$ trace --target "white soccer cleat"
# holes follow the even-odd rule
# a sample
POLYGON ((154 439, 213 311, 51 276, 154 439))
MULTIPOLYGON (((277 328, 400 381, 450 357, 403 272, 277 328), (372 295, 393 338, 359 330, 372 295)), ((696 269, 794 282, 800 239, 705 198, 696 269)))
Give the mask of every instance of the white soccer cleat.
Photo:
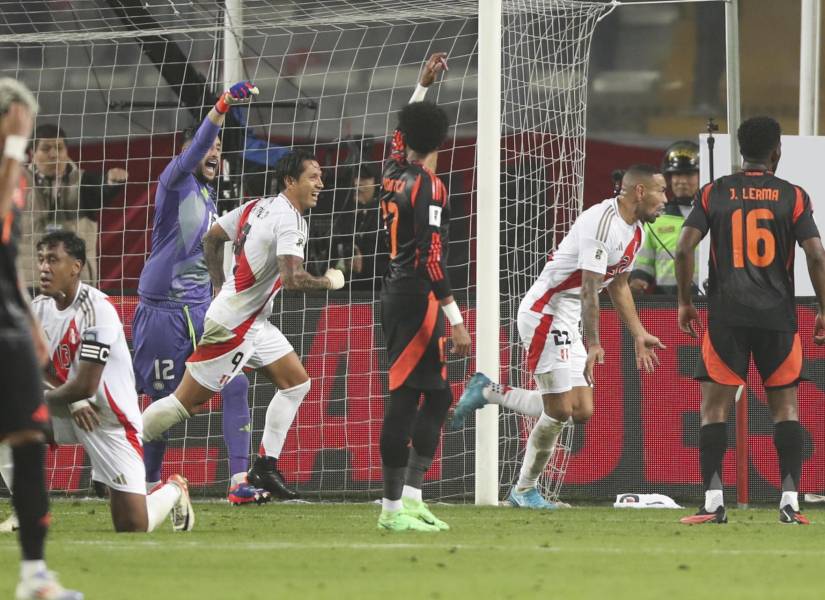
POLYGON ((83 600, 85 596, 81 592, 64 588, 58 581, 55 573, 44 570, 31 577, 21 580, 17 587, 15 596, 17 600, 83 600))
POLYGON ((0 525, 0 533, 11 533, 17 531, 19 528, 19 522, 15 512, 11 512, 13 513, 4 521, 0 525))
POLYGON ((173 529, 174 532, 187 531, 191 531, 194 527, 195 519, 195 515, 188 491, 188 483, 186 479, 180 475, 176 474, 171 476, 167 479, 167 483, 178 486, 181 491, 181 495, 170 513, 173 529))

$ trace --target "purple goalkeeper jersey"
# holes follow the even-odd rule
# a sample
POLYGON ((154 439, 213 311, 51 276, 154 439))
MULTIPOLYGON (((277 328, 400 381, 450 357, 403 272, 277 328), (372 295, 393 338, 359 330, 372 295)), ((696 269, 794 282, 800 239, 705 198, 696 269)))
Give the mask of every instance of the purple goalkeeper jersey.
POLYGON ((194 304, 211 301, 211 285, 203 252, 202 239, 217 217, 216 207, 211 195, 211 187, 197 178, 194 172, 211 147, 221 128, 207 119, 202 122, 189 146, 171 161, 161 173, 155 195, 155 207, 151 251, 140 276, 138 293, 141 298, 156 301, 170 301, 194 304))

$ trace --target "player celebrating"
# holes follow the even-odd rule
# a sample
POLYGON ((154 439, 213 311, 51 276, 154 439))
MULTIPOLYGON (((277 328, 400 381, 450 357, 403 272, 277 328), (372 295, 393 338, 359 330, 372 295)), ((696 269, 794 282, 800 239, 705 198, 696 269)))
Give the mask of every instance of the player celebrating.
POLYGON ((281 288, 302 291, 340 289, 344 284, 343 273, 331 268, 321 277, 312 276, 302 268, 307 238, 307 225, 302 215, 306 209, 314 207, 323 186, 320 165, 311 153, 297 149, 282 157, 276 166, 276 176, 281 193, 277 196, 250 201, 220 218, 210 229, 204 241, 206 262, 216 295, 205 316, 204 332, 196 351, 188 360, 182 381, 173 393, 153 403, 143 414, 144 439, 156 440, 170 427, 190 417, 198 408, 239 374, 245 365, 261 369, 278 389, 267 410, 262 445, 263 455, 259 456, 247 476, 250 484, 285 499, 298 497, 297 492, 287 487, 276 465, 289 428, 303 399, 309 391, 310 379, 288 340, 267 318, 272 309, 272 300, 281 288), (226 241, 234 241, 232 276, 224 283, 223 266, 223 246, 226 241))
POLYGON ((6 389, 0 396, 0 441, 9 445, 17 476, 6 480, 12 492, 12 501, 19 519, 19 538, 22 552, 21 573, 15 595, 16 599, 82 600, 83 593, 63 588, 46 566, 44 559, 44 545, 50 519, 44 469, 46 453, 44 427, 48 418, 48 411, 43 401, 38 363, 46 363, 47 351, 39 326, 28 308, 15 266, 19 237, 19 219, 24 203, 24 180, 21 170, 37 107, 34 97, 24 85, 10 78, 1 78, 0 83, 0 333, 0 371, 6 389))
POLYGON ((649 165, 634 165, 624 173, 620 196, 606 200, 582 212, 520 304, 518 315, 518 330, 527 353, 527 367, 533 374, 537 390, 531 391, 494 384, 484 375, 478 372, 470 381, 456 408, 452 428, 458 428, 472 411, 492 402, 538 419, 529 436, 518 481, 507 498, 513 506, 537 509, 553 509, 559 506, 542 497, 537 488, 537 480, 546 467, 564 423, 571 418, 578 423, 586 422, 593 413, 593 363, 603 363, 604 354, 599 335, 599 292, 606 288, 618 312, 634 338, 637 367, 651 373, 658 361, 654 348, 665 348, 659 340, 647 332, 639 320, 628 284, 629 275, 644 238, 643 223, 653 223, 661 213, 666 202, 664 177, 649 165), (582 323, 588 348, 586 352, 578 323, 582 323))
POLYGON ((194 525, 194 514, 189 498, 186 480, 178 475, 171 476, 166 484, 146 496, 142 445, 140 440, 141 422, 131 358, 122 325, 116 311, 104 293, 79 281, 85 262, 85 242, 72 231, 56 231, 45 236, 37 245, 41 295, 33 301, 33 312, 42 323, 47 337, 51 364, 48 380, 55 388, 45 393, 52 412, 52 423, 57 443, 81 443, 90 459, 93 479, 109 487, 110 506, 115 532, 150 532, 171 513, 174 531, 190 531, 194 525))
POLYGON ((806 255, 808 269, 819 303, 814 332, 814 343, 825 344, 825 254, 812 213, 810 199, 803 189, 773 175, 781 155, 780 125, 770 117, 754 117, 743 122, 737 131, 744 171, 720 178, 703 187, 683 227, 676 254, 679 328, 695 338, 698 315, 692 303, 690 285, 694 267, 694 249, 709 231, 711 250, 708 297, 708 326, 702 341, 702 358, 695 377, 702 382, 701 428, 699 436, 700 464, 706 499, 698 513, 680 520, 685 524, 727 523, 721 477, 722 461, 727 448, 726 420, 739 386, 745 384, 751 353, 762 378, 774 425, 774 444, 778 455, 781 486, 779 522, 790 524, 809 524, 807 518, 799 512, 798 491, 802 466, 803 432, 798 420, 797 385, 802 376, 802 350, 797 328, 793 277, 794 241, 800 244, 806 255))
MULTIPOLYGON (((191 139, 186 141, 180 154, 171 161, 161 174, 156 194, 151 253, 141 274, 138 291, 140 300, 133 321, 134 361, 138 389, 155 400, 170 394, 180 382, 186 358, 197 348, 197 341, 203 332, 203 319, 213 294, 204 257, 202 239, 217 217, 213 187, 221 162, 221 145, 218 134, 229 107, 251 100, 259 92, 251 83, 242 81, 223 94, 191 139)), ((223 431, 229 457, 231 478, 228 499, 232 504, 262 503, 269 499, 269 494, 250 486, 246 480, 251 433, 248 400, 248 380, 242 375, 223 388, 223 431)), ((160 439, 145 444, 146 488, 151 490, 159 483, 166 441, 160 439)))
POLYGON ((380 442, 384 482, 384 493, 378 525, 379 529, 434 531, 449 529, 448 525, 434 516, 422 500, 421 489, 424 476, 434 457, 444 419, 452 401, 452 394, 446 378, 444 323, 438 309, 439 304, 452 325, 453 352, 463 356, 470 353, 471 341, 452 293, 446 270, 450 208, 445 187, 434 172, 438 149, 447 135, 448 121, 445 112, 433 103, 423 102, 427 89, 446 66, 446 53, 436 53, 427 61, 410 104, 400 111, 398 127, 393 140, 393 152, 384 169, 381 199, 386 228, 390 235, 391 260, 381 292, 381 318, 390 366, 389 378, 390 400, 385 412, 380 442), (425 401, 418 407, 422 393, 425 401))

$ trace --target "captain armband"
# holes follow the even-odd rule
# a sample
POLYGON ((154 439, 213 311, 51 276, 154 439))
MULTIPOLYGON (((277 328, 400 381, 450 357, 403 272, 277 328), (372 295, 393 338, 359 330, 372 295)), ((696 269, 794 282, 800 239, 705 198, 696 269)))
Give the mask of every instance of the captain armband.
POLYGON ((110 352, 110 346, 96 342, 84 340, 81 345, 79 358, 82 360, 98 364, 105 365, 108 360, 110 352))

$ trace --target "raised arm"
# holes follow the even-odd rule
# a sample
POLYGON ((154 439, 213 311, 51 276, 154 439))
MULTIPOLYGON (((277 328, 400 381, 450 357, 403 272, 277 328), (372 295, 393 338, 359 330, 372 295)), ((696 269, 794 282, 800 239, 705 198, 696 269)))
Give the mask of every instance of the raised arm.
MULTIPOLYGON (((32 110, 25 104, 21 102, 12 102, 4 115, 0 116, 0 134, 3 140, 3 151, 0 157, 0 219, 4 219, 11 209, 13 200, 18 190, 21 174, 21 167, 25 160, 25 150, 32 130, 33 122, 32 110)), ((5 231, 3 233, 3 243, 7 243, 5 231)))

